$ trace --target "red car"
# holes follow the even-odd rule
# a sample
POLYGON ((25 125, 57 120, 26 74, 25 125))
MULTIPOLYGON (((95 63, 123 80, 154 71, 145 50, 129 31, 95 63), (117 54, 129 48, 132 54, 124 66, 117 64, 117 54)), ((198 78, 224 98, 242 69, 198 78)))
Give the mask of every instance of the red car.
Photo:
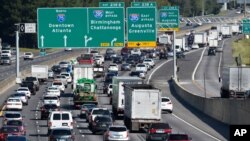
POLYGON ((22 135, 26 135, 26 131, 25 126, 23 122, 24 121, 16 120, 9 120, 8 122, 7 120, 6 126, 15 126, 19 128, 22 135))
POLYGON ((190 137, 186 134, 170 134, 168 140, 166 141, 190 141, 193 139, 190 137))
POLYGON ((19 127, 17 126, 3 126, 0 131, 0 141, 6 141, 6 139, 8 136, 9 135, 14 135, 21 136, 22 134, 22 133, 19 127))

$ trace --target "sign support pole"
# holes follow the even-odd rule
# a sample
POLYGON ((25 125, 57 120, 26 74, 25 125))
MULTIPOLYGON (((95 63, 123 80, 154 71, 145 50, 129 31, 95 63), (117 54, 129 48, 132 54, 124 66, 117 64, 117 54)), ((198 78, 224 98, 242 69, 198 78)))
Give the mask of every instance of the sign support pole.
POLYGON ((16 34, 16 78, 17 78, 21 77, 19 75, 19 32, 17 29, 16 34))
POLYGON ((173 66, 174 70, 173 78, 176 79, 177 78, 176 71, 177 73, 176 62, 176 51, 175 42, 176 34, 175 36, 176 32, 174 30, 173 32, 173 59, 174 67, 173 66))

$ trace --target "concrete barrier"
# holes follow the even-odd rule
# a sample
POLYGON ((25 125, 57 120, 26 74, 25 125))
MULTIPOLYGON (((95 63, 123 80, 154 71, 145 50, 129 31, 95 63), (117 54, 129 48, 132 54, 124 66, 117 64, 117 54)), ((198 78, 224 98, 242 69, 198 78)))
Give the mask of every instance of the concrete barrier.
POLYGON ((177 95, 183 100, 193 107, 194 108, 217 120, 230 125, 233 124, 244 124, 242 125, 250 124, 250 119, 249 121, 250 113, 250 99, 241 100, 231 99, 226 99, 216 98, 214 99, 201 97, 193 94, 181 86, 177 81, 173 79, 172 84, 175 90, 177 95))

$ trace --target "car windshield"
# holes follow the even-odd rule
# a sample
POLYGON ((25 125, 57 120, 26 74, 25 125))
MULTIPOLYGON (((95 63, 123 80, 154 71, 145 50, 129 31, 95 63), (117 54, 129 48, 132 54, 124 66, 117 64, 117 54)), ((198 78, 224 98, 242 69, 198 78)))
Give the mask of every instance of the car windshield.
POLYGON ((18 132, 20 131, 18 127, 2 127, 1 132, 4 133, 18 132))
POLYGON ((52 135, 57 135, 55 136, 64 135, 71 135, 71 131, 66 129, 54 129, 56 130, 52 130, 52 135))
POLYGON ((10 120, 8 121, 7 121, 6 125, 13 126, 22 126, 22 121, 18 120, 10 120))
POLYGON ((2 51, 2 53, 9 53, 9 51, 2 51))
POLYGON ((108 110, 94 110, 92 114, 97 115, 109 115, 110 114, 108 110))
POLYGON ((89 53, 98 53, 98 51, 93 50, 89 53))
POLYGON ((124 127, 110 127, 109 129, 110 131, 119 132, 127 131, 128 130, 124 127))
POLYGON ((16 113, 6 113, 5 116, 7 118, 20 118, 22 116, 20 114, 16 113))
POLYGON ((60 75, 69 76, 71 75, 67 73, 63 73, 60 75))

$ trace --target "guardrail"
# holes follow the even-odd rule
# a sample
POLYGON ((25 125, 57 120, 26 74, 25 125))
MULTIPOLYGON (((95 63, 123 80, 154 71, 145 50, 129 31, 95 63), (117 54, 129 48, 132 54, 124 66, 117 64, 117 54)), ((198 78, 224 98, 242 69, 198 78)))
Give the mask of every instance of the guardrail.
POLYGON ((206 98, 195 95, 190 92, 184 88, 179 84, 177 80, 173 79, 172 80, 172 85, 175 90, 176 94, 183 100, 194 108, 199 110, 200 111, 213 118, 222 122, 230 125, 233 124, 243 125, 250 124, 250 119, 249 121, 250 113, 250 108, 249 110, 250 104, 250 99, 242 100, 232 99, 212 98, 206 98))

